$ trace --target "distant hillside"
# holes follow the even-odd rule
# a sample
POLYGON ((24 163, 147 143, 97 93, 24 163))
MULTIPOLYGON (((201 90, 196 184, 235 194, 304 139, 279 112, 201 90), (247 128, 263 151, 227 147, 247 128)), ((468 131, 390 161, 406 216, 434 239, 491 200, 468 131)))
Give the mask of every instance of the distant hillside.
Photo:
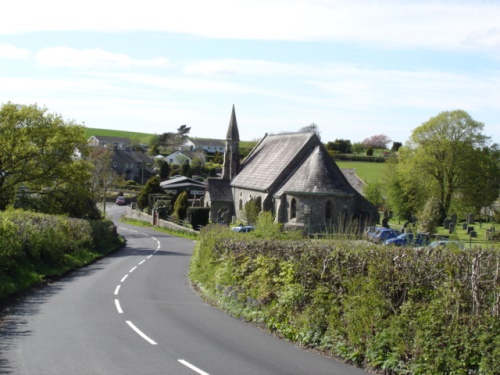
POLYGON ((90 128, 86 128, 86 137, 89 138, 92 136, 105 136, 122 137, 126 137, 132 140, 136 140, 140 143, 148 144, 150 139, 154 134, 134 132, 117 130, 104 129, 90 128))

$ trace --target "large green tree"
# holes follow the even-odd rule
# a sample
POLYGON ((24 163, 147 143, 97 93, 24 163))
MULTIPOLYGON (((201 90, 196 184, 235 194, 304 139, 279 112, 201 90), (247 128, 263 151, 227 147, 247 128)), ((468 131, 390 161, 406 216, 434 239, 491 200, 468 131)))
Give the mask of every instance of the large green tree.
POLYGON ((462 110, 442 112, 421 125, 414 130, 409 141, 399 150, 399 161, 396 172, 400 193, 406 201, 411 197, 414 210, 422 211, 426 201, 431 198, 435 199, 439 208, 438 220, 442 220, 447 216, 453 201, 462 200, 465 196, 477 202, 477 192, 481 192, 481 205, 486 206, 492 203, 498 196, 498 185, 493 181, 487 178, 471 178, 471 176, 490 176, 495 173, 494 167, 495 163, 490 154, 483 151, 484 147, 488 144, 490 138, 482 133, 484 125, 472 119, 468 113, 462 110))
POLYGON ((47 109, 32 105, 24 106, 8 103, 0 107, 0 210, 11 204, 50 213, 66 213, 72 216, 83 217, 94 217, 96 213, 92 199, 90 191, 89 181, 91 165, 83 158, 87 153, 87 144, 84 127, 72 121, 66 121, 60 115, 48 113, 47 109))

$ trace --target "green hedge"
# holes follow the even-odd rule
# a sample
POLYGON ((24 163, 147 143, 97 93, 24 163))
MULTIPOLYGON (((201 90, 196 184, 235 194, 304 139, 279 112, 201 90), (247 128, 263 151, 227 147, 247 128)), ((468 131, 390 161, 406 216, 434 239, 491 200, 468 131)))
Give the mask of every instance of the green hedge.
POLYGON ((93 221, 15 210, 0 212, 0 300, 19 292, 34 284, 43 281, 48 277, 60 275, 71 269, 82 266, 112 250, 116 249, 122 244, 111 221, 93 221))
POLYGON ((269 330, 304 346, 319 349, 360 366, 396 374, 500 374, 500 274, 500 251, 492 249, 474 249, 461 251, 395 248, 344 240, 285 240, 261 239, 248 235, 234 234, 222 227, 207 227, 200 234, 192 260, 190 274, 193 281, 206 296, 232 314, 266 326, 269 330))
POLYGON ((376 156, 361 155, 355 154, 336 154, 331 157, 336 161, 355 161, 366 162, 385 163, 387 159, 386 157, 376 156))

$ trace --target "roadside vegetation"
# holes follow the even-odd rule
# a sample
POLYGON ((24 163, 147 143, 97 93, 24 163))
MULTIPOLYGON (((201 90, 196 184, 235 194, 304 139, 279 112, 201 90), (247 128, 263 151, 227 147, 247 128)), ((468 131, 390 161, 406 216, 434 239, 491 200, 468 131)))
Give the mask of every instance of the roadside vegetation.
POLYGON ((398 248, 375 245, 362 240, 330 239, 303 239, 295 234, 290 238, 274 223, 270 213, 260 214, 256 231, 248 233, 233 233, 225 227, 211 226, 203 229, 198 239, 190 268, 190 277, 202 295, 214 304, 235 316, 259 325, 280 336, 305 347, 316 349, 362 367, 390 374, 498 374, 500 370, 500 278, 498 272, 500 265, 500 252, 490 247, 463 250, 398 248))
POLYGON ((33 286, 63 275, 69 271, 86 265, 121 247, 124 242, 116 235, 116 229, 111 221, 103 220, 90 220, 71 218, 65 216, 51 215, 20 210, 7 210, 0 213, 0 279, 0 302, 18 294, 33 286))

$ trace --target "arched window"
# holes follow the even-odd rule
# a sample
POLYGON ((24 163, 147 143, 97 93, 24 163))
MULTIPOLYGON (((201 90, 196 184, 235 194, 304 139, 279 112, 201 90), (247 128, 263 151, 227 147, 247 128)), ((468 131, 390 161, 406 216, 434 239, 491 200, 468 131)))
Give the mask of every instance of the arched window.
POLYGON ((241 197, 239 200, 239 210, 242 211, 243 209, 243 202, 241 197))
POLYGON ((327 201, 326 203, 325 210, 325 221, 330 222, 332 218, 332 206, 331 201, 327 201))
POLYGON ((296 218, 296 200, 295 198, 292 198, 290 205, 290 219, 292 219, 296 218))

